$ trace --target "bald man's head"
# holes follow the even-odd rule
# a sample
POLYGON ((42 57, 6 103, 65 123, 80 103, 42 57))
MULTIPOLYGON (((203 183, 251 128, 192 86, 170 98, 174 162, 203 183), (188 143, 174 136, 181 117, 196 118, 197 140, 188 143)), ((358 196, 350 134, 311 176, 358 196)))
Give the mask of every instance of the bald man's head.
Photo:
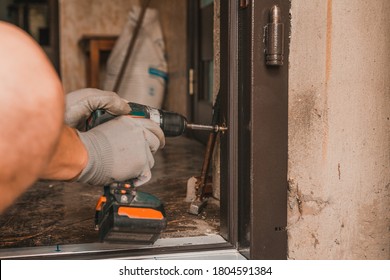
POLYGON ((0 130, 0 212, 7 206, 20 194, 36 180, 49 161, 57 143, 62 128, 64 111, 64 98, 61 83, 55 71, 42 50, 30 36, 16 27, 0 21, 0 130))

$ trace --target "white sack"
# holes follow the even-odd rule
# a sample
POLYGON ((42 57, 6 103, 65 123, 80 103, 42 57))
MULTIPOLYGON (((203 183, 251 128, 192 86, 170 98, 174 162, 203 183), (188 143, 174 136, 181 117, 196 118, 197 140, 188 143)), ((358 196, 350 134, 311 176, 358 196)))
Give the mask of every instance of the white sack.
MULTIPOLYGON (((129 101, 146 105, 157 108, 161 108, 163 101, 165 88, 167 80, 167 63, 165 57, 165 47, 157 10, 148 8, 146 11, 141 28, 139 31, 133 51, 129 60, 119 89, 117 93, 123 98, 129 101)), ((114 86, 133 34, 140 12, 140 7, 134 7, 129 14, 129 18, 108 59, 106 73, 104 81, 103 89, 108 90, 113 90, 114 86)))

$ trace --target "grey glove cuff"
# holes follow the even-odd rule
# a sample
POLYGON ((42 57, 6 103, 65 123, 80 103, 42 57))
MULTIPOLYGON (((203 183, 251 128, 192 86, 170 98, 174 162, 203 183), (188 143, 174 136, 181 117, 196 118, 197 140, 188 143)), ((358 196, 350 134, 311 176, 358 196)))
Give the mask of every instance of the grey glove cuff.
POLYGON ((80 175, 76 180, 79 182, 92 184, 95 185, 101 185, 113 181, 111 177, 114 163, 113 162, 112 149, 110 143, 106 137, 103 133, 99 131, 94 131, 93 130, 86 132, 77 132, 81 140, 87 149, 89 158, 88 163, 80 175))

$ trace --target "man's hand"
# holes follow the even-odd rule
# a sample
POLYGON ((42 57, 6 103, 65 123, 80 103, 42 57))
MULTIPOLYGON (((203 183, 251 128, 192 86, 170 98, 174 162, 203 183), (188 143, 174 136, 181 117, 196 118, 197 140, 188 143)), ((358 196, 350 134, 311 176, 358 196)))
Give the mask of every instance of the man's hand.
POLYGON ((93 111, 100 109, 104 109, 109 113, 115 115, 125 115, 130 112, 130 108, 125 100, 119 97, 116 93, 109 91, 105 91, 97 89, 91 88, 86 88, 71 92, 66 95, 65 123, 71 127, 76 128, 83 131, 86 121, 93 111))
POLYGON ((165 145, 165 140, 164 135, 160 127, 152 121, 148 119, 135 119, 129 116, 122 116, 102 124, 86 132, 78 132, 80 138, 88 152, 88 163, 76 181, 98 185, 105 184, 115 181, 123 181, 133 179, 135 186, 139 186, 150 180, 151 176, 151 169, 155 163, 152 154, 165 145))

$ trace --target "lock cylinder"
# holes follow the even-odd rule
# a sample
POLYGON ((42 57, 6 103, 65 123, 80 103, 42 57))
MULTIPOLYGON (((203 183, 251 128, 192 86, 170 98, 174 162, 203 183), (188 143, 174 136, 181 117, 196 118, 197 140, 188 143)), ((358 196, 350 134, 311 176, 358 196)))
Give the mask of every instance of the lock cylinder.
POLYGON ((267 65, 275 66, 279 66, 283 65, 284 47, 284 24, 282 23, 281 8, 276 5, 270 9, 269 16, 269 22, 266 27, 266 47, 265 52, 266 56, 265 60, 267 65))

